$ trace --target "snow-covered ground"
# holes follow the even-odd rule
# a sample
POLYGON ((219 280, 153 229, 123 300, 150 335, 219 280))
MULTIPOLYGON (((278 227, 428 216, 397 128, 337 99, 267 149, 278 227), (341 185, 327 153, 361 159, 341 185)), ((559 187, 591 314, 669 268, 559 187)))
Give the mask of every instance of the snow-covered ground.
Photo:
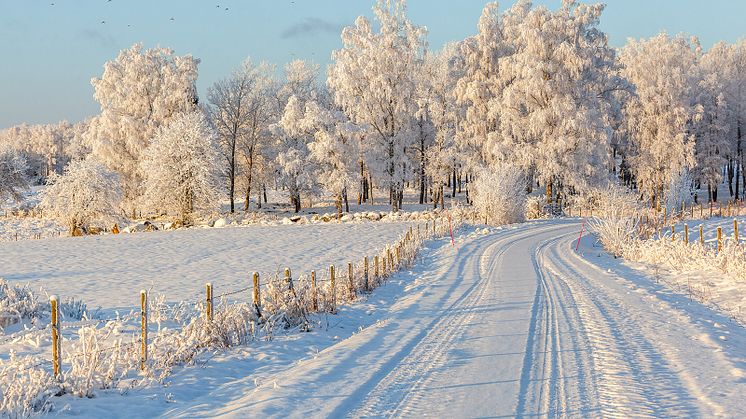
POLYGON ((148 288, 152 295, 164 294, 168 301, 180 301, 202 295, 205 282, 212 282, 216 293, 249 286, 253 270, 263 276, 276 273, 288 267, 296 274, 325 270, 332 264, 340 265, 361 260, 366 255, 371 255, 393 242, 409 227, 410 223, 367 223, 272 226, 254 226, 213 229, 189 229, 146 233, 49 239, 0 243, 0 277, 9 281, 28 282, 60 297, 75 297, 87 303, 90 310, 101 307, 108 311, 118 308, 128 310, 139 305, 139 291, 148 288))
MULTIPOLYGON (((94 399, 66 396, 54 400, 58 411, 90 418, 104 415, 190 417, 225 416, 233 417, 450 416, 469 417, 538 415, 543 416, 738 417, 746 384, 746 331, 724 315, 607 255, 591 235, 585 235, 576 254, 574 250, 580 229, 578 220, 549 220, 487 230, 467 228, 458 233, 454 247, 447 238, 428 242, 418 264, 351 306, 342 307, 338 315, 319 315, 313 319, 320 326, 307 333, 291 333, 230 350, 202 354, 194 366, 177 369, 164 386, 133 389, 122 396, 121 391, 97 391, 94 399)), ((314 227, 288 226, 299 231, 314 227)))

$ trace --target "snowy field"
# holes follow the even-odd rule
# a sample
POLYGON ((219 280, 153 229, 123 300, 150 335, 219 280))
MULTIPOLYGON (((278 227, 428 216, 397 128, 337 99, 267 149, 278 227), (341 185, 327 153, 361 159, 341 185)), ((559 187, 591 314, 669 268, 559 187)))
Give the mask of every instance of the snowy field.
POLYGON ((92 309, 102 307, 107 310, 118 308, 128 309, 139 305, 139 289, 149 289, 153 295, 165 294, 167 301, 178 301, 201 296, 206 282, 212 282, 217 292, 249 286, 251 272, 256 271, 262 275, 273 274, 287 267, 297 274, 317 270, 326 270, 330 264, 338 265, 355 262, 393 242, 409 227, 410 223, 369 223, 308 225, 231 227, 218 229, 190 229, 147 233, 36 240, 0 243, 0 278, 42 287, 50 294, 81 299, 92 309))

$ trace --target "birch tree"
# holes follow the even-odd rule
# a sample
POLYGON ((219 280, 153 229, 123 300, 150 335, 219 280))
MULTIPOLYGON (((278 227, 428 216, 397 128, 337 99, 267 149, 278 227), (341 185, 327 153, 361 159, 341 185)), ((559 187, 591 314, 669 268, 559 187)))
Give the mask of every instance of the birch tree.
POLYGON ((329 68, 327 81, 334 100, 356 124, 370 128, 364 140, 371 142, 370 150, 374 153, 375 166, 370 168, 381 177, 380 185, 388 189, 392 211, 398 211, 402 202, 405 173, 409 165, 406 150, 413 142, 413 118, 417 110, 417 85, 415 77, 421 65, 424 48, 425 29, 412 24, 406 16, 406 5, 405 1, 379 0, 373 10, 379 29, 375 30, 372 22, 362 16, 357 18, 354 25, 344 29, 342 33, 343 47, 331 53, 333 62, 329 68))
POLYGON ((622 49, 621 58, 624 67, 622 74, 636 87, 636 95, 625 103, 624 111, 630 143, 630 165, 643 195, 649 198, 653 206, 659 209, 667 187, 673 177, 694 166, 694 136, 690 130, 696 107, 693 101, 693 88, 698 80, 695 45, 683 36, 670 37, 665 33, 646 40, 632 40, 622 49))
POLYGON ((101 113, 92 119, 88 133, 88 141, 94 156, 108 167, 121 175, 126 200, 131 203, 140 193, 139 189, 143 175, 139 168, 144 151, 160 128, 182 113, 194 110, 198 100, 195 86, 199 61, 190 55, 181 56, 175 55, 173 50, 162 48, 145 49, 139 43, 120 52, 116 59, 105 63, 102 76, 91 80, 94 90, 94 98, 100 103, 101 113))
POLYGON ((235 211, 236 177, 243 172, 245 177, 244 210, 248 210, 252 187, 256 182, 255 175, 257 168, 258 155, 269 137, 268 133, 269 127, 277 113, 276 102, 273 98, 276 84, 272 74, 274 70, 272 66, 266 63, 255 64, 248 58, 229 78, 216 82, 207 92, 209 104, 208 110, 209 116, 217 131, 222 153, 226 163, 231 212, 235 211))

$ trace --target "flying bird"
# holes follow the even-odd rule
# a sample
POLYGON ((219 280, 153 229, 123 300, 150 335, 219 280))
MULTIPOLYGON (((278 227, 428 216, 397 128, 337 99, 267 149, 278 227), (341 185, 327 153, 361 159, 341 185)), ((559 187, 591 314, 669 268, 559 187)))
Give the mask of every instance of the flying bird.
POLYGON ((103 21, 102 19, 101 24, 105 24, 106 23, 104 19, 103 21))
POLYGON ((172 17, 169 19, 172 21, 176 20, 172 17))

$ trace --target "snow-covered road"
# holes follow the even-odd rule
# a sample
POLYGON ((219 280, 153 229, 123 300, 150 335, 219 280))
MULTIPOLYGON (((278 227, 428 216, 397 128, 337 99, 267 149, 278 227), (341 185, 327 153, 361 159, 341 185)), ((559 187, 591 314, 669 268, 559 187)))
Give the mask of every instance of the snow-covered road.
POLYGON ((573 220, 535 223, 461 241, 456 248, 442 247, 426 255, 417 279, 377 322, 312 357, 296 363, 256 386, 250 376, 223 385, 166 413, 170 416, 342 417, 399 416, 471 417, 558 416, 650 417, 739 416, 746 392, 746 332, 719 314, 670 291, 603 255, 590 238, 583 239, 578 253, 573 250, 581 224, 573 220))

